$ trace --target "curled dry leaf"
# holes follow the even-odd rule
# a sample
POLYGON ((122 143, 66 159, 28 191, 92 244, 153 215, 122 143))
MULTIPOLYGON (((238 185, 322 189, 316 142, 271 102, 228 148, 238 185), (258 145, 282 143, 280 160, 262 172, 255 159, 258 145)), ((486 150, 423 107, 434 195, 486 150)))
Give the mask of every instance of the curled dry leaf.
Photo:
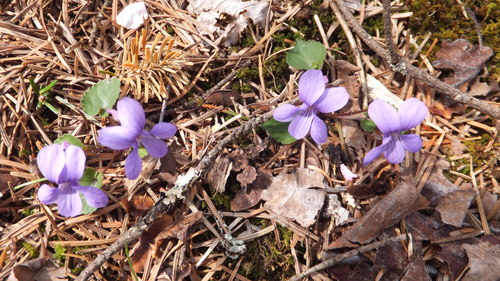
POLYGON ((8 281, 56 281, 68 280, 65 278, 65 269, 56 265, 48 258, 44 257, 45 258, 39 258, 20 264, 14 266, 7 280, 8 281))
POLYGON ((123 198, 120 202, 120 204, 125 210, 132 218, 137 218, 143 216, 147 211, 153 207, 154 203, 153 199, 147 195, 143 195, 141 196, 133 196, 132 199, 128 200, 127 198, 123 198))
POLYGON ((305 228, 313 224, 318 213, 324 204, 325 196, 324 190, 311 189, 311 187, 324 187, 323 180, 323 176, 318 172, 308 169, 299 168, 290 174, 283 172, 273 179, 272 183, 268 189, 262 192, 262 199, 266 201, 264 207, 273 212, 281 215, 287 218, 295 220, 305 228))
POLYGON ((364 244, 369 242, 375 238, 386 228, 391 226, 397 223, 408 214, 413 211, 426 206, 428 203, 417 191, 413 178, 409 175, 401 175, 401 180, 396 188, 385 196, 379 201, 358 221, 350 228, 346 230, 341 237, 329 245, 326 249, 333 249, 345 247, 353 247, 357 244, 364 244))
POLYGON ((465 39, 458 39, 454 41, 444 40, 442 44, 442 48, 436 53, 436 59, 433 63, 436 68, 441 69, 449 69, 454 71, 453 76, 445 78, 444 81, 449 84, 457 87, 475 78, 483 67, 486 61, 493 55, 493 51, 490 47, 484 46, 483 47, 477 46, 469 47, 469 42, 465 39))
POLYGON ((267 169, 259 168, 257 171, 257 175, 255 180, 252 184, 245 188, 240 189, 235 196, 231 201, 231 211, 235 212, 245 210, 250 208, 256 205, 261 199, 261 195, 262 191, 268 187, 271 183, 273 178, 271 172, 267 169))
POLYGON ((235 92, 231 90, 216 90, 207 97, 206 100, 207 103, 212 103, 216 105, 222 105, 226 107, 229 107, 233 105, 233 101, 236 102, 240 100, 242 98, 240 94, 235 92))

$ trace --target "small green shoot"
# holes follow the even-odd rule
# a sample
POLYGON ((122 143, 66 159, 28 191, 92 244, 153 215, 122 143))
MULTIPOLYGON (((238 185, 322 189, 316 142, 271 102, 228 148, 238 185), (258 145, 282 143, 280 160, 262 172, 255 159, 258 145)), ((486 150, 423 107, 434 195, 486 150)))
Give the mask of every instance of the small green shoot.
POLYGON ((131 260, 128 247, 128 243, 125 243, 124 246, 126 258, 130 269, 130 271, 135 281, 137 281, 139 280, 135 271, 133 268, 132 258, 131 260))
POLYGON ((64 253, 68 250, 60 244, 56 244, 54 248, 54 252, 53 257, 54 259, 58 260, 59 263, 61 263, 65 260, 65 256, 64 253))
POLYGON ((38 101, 36 107, 37 111, 43 104, 45 106, 55 114, 58 114, 59 110, 59 109, 55 108, 50 102, 51 101, 50 94, 50 90, 56 85, 58 81, 57 80, 53 80, 46 86, 42 88, 41 89, 39 84, 35 83, 33 79, 32 78, 28 78, 30 84, 33 90, 38 97, 38 101))

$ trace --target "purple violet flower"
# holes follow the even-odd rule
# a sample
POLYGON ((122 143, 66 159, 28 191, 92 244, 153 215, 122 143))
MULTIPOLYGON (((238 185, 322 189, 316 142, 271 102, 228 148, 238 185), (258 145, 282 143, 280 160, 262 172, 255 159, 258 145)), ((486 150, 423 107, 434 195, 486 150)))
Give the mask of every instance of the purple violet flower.
POLYGON ((414 153, 419 151, 422 147, 422 142, 420 137, 415 134, 406 134, 402 135, 401 132, 408 130, 417 126, 424 120, 428 113, 427 105, 415 98, 410 98, 402 103, 398 111, 384 100, 378 99, 374 101, 369 105, 368 112, 369 116, 377 126, 383 134, 383 140, 381 145, 374 148, 365 156, 363 166, 370 163, 383 153, 389 163, 396 164, 401 163, 404 159, 406 150, 414 153))
POLYGON ((308 70, 302 74, 299 80, 298 91, 299 97, 304 103, 298 107, 288 104, 282 105, 275 110, 273 115, 275 120, 282 122, 291 122, 288 128, 290 135, 297 139, 302 139, 309 133, 314 141, 318 144, 326 143, 327 139, 328 130, 324 121, 317 116, 317 112, 328 113, 336 111, 340 109, 346 105, 349 99, 349 95, 344 87, 328 88, 324 89, 327 81, 320 70, 308 70))
POLYGON ((142 168, 142 162, 138 152, 139 145, 142 144, 151 156, 157 158, 161 158, 167 154, 168 150, 167 144, 162 139, 167 139, 175 135, 177 129, 173 124, 166 122, 162 122, 155 125, 149 132, 144 129, 146 121, 145 117, 145 113, 139 102, 131 98, 125 97, 117 102, 117 110, 107 110, 122 125, 103 128, 99 132, 98 140, 100 144, 115 150, 123 150, 132 147, 132 150, 127 157, 125 161, 125 173, 128 179, 135 179, 140 175, 142 168))
POLYGON ((100 208, 106 206, 108 198, 104 192, 98 188, 90 186, 80 186, 79 181, 83 175, 85 167, 86 156, 81 148, 70 144, 64 141, 63 143, 50 145, 43 148, 39 151, 37 158, 37 164, 42 174, 50 181, 58 184, 58 188, 51 187, 47 184, 43 184, 38 191, 38 199, 44 204, 50 204, 57 202, 60 215, 67 217, 73 217, 81 214, 83 205, 79 193, 83 194, 88 204, 95 208, 100 208))

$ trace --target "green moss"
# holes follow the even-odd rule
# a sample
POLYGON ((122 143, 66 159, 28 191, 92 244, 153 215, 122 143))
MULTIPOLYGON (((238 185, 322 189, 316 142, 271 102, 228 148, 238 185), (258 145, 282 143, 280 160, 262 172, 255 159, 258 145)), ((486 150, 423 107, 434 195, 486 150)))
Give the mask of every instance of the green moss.
POLYGON ((67 252, 67 249, 60 244, 56 244, 55 248, 54 246, 54 251, 53 258, 57 260, 60 263, 64 262, 65 258, 65 257, 64 253, 67 252))
POLYGON ((25 217, 29 216, 35 213, 35 210, 30 208, 24 208, 22 211, 22 216, 25 217))
POLYGON ((293 276, 295 272, 293 268, 294 262, 293 256, 291 255, 290 242, 291 235, 294 234, 288 228, 279 226, 278 230, 280 234, 280 243, 276 243, 274 235, 268 235, 262 238, 253 241, 247 245, 248 249, 244 255, 242 264, 239 273, 249 279, 254 280, 264 280, 271 281, 286 280, 293 276))
POLYGON ((35 246, 33 244, 26 242, 21 242, 21 246, 27 251, 31 259, 36 258, 39 256, 39 253, 35 246))
MULTIPOLYGON (((461 6, 457 4, 455 0, 432 1, 422 0, 411 1, 411 3, 408 10, 414 13, 409 22, 409 26, 413 35, 425 36, 429 32, 433 33, 431 39, 437 39, 441 41, 445 39, 454 40, 460 38, 468 39, 471 44, 478 45, 478 39, 474 23, 471 18, 465 18, 461 6)), ((496 80, 500 79, 500 49, 500 5, 497 0, 489 4, 488 1, 468 0, 463 1, 465 7, 469 7, 475 15, 480 23, 482 36, 484 45, 493 48, 496 56, 487 62, 487 66, 490 71, 490 75, 489 79, 496 80)), ((441 48, 435 48, 431 54, 431 62, 433 59, 433 55, 441 48)), ((429 42, 424 49, 428 48, 433 40, 429 40, 429 42)))

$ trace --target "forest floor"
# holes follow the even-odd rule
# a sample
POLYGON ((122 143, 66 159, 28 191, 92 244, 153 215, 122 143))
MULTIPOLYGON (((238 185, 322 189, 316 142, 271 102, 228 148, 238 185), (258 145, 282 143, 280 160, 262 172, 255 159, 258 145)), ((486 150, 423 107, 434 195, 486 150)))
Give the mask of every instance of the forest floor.
POLYGON ((227 1, 159 0, 145 1, 149 16, 138 29, 124 29, 114 20, 129 0, 13 0, 0 3, 0 279, 21 280, 219 280, 497 280, 500 275, 500 216, 499 155, 500 5, 496 1, 449 0, 443 1, 392 1, 390 11, 379 0, 227 1), (145 109, 148 129, 165 120, 177 126, 177 134, 167 141, 170 152, 161 159, 144 156, 142 174, 135 180, 126 179, 124 165, 128 151, 114 151, 98 143, 99 129, 118 124, 107 115, 89 113, 84 107, 86 92, 99 81, 112 78, 120 80, 120 97, 134 97, 145 109), (319 114, 328 126, 328 142, 319 146, 310 137, 288 141, 274 134, 280 125, 270 120, 274 109, 287 102, 297 103, 298 81, 304 71, 290 67, 287 56, 300 39, 317 41, 326 48, 326 58, 321 69, 330 82, 327 87, 346 87, 350 102, 337 113, 319 114), (90 185, 101 188, 109 198, 107 206, 68 218, 60 215, 57 204, 42 205, 37 196, 43 178, 36 161, 39 150, 60 140, 81 143, 91 175, 90 185), (381 133, 367 122, 367 107, 374 99, 383 99, 397 106, 412 96, 426 103, 430 113, 414 131, 423 141, 422 151, 408 154, 402 164, 391 164, 382 156, 364 167, 363 160, 368 151, 381 143, 381 133), (384 34, 384 21, 392 23, 391 41, 384 34), (356 175, 348 179, 345 167, 356 175))

